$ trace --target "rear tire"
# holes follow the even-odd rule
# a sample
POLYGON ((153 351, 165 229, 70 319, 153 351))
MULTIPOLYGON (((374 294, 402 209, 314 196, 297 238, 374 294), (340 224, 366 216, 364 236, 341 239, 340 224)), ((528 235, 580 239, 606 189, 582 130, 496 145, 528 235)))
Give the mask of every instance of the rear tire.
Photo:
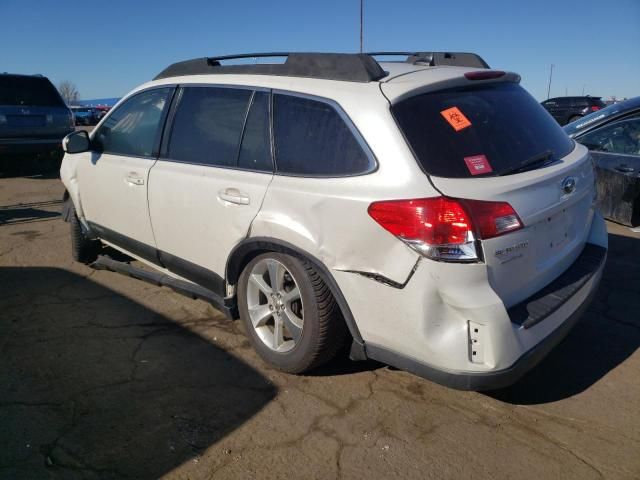
POLYGON ((263 360, 278 369, 290 373, 301 373, 315 368, 331 360, 342 347, 347 336, 346 326, 329 288, 312 265, 302 259, 284 254, 272 252, 260 255, 252 260, 244 269, 240 277, 238 287, 238 309, 249 338, 254 348, 263 360))
POLYGON ((92 240, 86 237, 76 213, 74 206, 71 206, 70 216, 69 218, 71 238, 71 246, 72 256, 74 260, 85 264, 89 264, 96 260, 99 252, 101 248, 101 244, 99 240, 92 240))

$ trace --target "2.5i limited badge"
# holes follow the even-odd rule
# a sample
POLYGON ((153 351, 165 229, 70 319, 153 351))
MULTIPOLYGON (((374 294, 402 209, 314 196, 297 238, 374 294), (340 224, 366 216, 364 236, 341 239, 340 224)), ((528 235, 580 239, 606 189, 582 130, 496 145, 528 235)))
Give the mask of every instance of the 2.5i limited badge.
POLYGON ((495 255, 502 263, 506 263, 521 257, 524 255, 524 249, 528 248, 529 242, 525 241, 502 249, 495 250, 495 255))

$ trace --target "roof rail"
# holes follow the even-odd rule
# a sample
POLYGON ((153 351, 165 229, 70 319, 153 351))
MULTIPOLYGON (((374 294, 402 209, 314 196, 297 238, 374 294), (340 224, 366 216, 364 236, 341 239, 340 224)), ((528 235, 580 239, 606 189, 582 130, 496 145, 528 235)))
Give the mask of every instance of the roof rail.
POLYGON ((368 53, 371 57, 382 56, 407 56, 405 62, 417 65, 440 66, 461 66, 477 68, 490 68, 488 64, 478 55, 474 53, 462 52, 372 52, 368 53))
POLYGON ((306 53, 274 52, 272 53, 255 53, 201 58, 189 60, 172 64, 157 75, 153 80, 176 76, 204 74, 246 74, 303 77, 358 82, 369 82, 383 78, 386 74, 377 62, 369 54, 327 53, 306 53), (285 63, 221 65, 221 61, 251 58, 272 58, 275 57, 286 57, 285 63))

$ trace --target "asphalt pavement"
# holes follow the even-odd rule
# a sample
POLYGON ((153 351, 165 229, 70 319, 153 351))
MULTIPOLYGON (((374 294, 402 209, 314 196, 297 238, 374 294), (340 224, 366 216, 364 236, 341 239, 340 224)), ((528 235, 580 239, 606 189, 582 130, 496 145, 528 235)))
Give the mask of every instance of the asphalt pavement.
POLYGON ((599 294, 584 318, 548 358, 516 385, 502 391, 483 393, 455 391, 377 363, 354 363, 342 358, 307 376, 287 375, 266 367, 252 351, 239 322, 230 322, 208 304, 112 272, 96 271, 71 261, 69 226, 59 218, 63 188, 55 174, 0 179, 0 478, 67 479, 119 478, 266 479, 492 478, 543 479, 640 479, 640 234, 610 223, 610 253, 599 294))

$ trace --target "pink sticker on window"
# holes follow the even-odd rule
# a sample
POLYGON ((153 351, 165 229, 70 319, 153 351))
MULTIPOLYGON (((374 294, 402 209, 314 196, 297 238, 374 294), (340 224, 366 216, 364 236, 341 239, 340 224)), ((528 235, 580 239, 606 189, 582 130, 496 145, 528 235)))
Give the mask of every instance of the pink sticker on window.
POLYGON ((468 169, 472 175, 479 175, 487 173, 491 173, 493 171, 486 156, 484 155, 475 155, 473 156, 464 157, 464 160, 468 169))

